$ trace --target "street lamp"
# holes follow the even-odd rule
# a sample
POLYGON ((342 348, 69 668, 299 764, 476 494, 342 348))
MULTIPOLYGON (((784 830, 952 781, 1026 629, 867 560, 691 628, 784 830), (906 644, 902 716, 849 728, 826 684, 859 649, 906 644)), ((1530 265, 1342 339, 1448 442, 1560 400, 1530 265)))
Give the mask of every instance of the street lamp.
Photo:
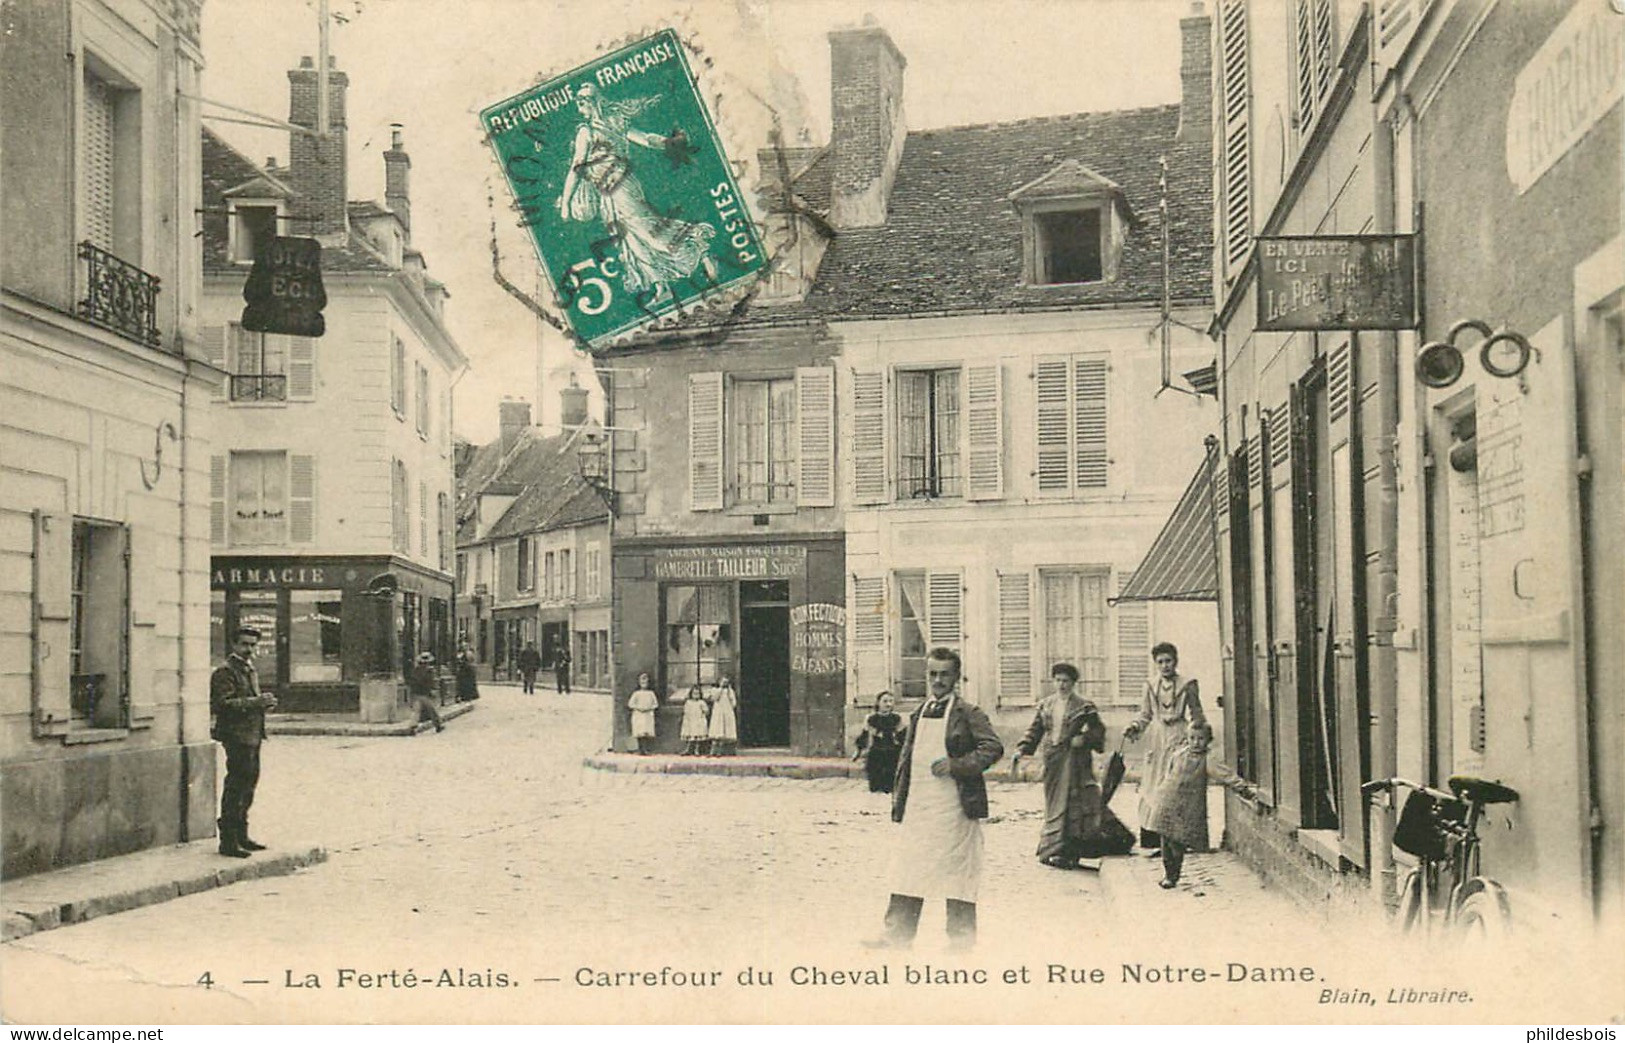
POLYGON ((595 420, 582 427, 578 434, 576 451, 579 475, 601 498, 612 515, 618 514, 616 493, 612 484, 612 463, 609 452, 609 435, 595 420))

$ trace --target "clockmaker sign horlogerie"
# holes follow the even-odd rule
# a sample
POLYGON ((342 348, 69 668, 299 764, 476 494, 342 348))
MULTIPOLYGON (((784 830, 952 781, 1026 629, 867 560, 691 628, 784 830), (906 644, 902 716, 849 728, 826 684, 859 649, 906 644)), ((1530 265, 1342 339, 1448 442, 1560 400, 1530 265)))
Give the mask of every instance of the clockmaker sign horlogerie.
POLYGON ((765 264, 760 240, 692 76, 680 40, 669 28, 482 111, 481 118, 557 297, 580 338, 595 347, 711 293, 753 277, 765 264))

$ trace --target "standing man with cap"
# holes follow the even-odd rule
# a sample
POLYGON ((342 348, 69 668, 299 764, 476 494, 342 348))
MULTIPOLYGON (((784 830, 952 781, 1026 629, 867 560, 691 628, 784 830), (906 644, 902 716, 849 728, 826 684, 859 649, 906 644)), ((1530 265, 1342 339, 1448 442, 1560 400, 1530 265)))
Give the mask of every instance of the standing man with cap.
POLYGON ((975 943, 977 902, 984 844, 980 821, 988 816, 988 800, 984 772, 1002 757, 1003 747, 984 711, 957 696, 962 666, 960 656, 949 648, 935 648, 925 662, 930 697, 913 715, 900 756, 891 817, 902 826, 893 869, 893 890, 885 916, 883 936, 865 944, 881 948, 905 948, 913 942, 926 896, 940 894, 946 899, 947 930, 951 949, 968 949, 975 943))
POLYGON ((436 705, 436 695, 438 684, 433 653, 425 651, 419 654, 407 680, 409 692, 416 703, 419 724, 426 719, 433 721, 437 733, 445 729, 436 705))
POLYGON ((212 673, 210 688, 212 721, 211 736, 222 744, 226 755, 226 771, 220 808, 218 853, 229 857, 244 858, 265 847, 248 836, 248 812, 252 804, 260 772, 260 748, 265 735, 265 712, 276 707, 275 697, 261 693, 253 659, 260 635, 255 628, 240 626, 233 632, 232 649, 223 665, 212 673))

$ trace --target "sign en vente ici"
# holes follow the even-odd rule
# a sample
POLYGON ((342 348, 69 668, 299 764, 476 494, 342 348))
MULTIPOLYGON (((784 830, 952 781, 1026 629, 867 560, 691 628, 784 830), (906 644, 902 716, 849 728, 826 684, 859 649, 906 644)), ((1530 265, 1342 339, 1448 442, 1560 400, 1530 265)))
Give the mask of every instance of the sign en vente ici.
POLYGON ((1416 327, 1415 235, 1358 235, 1354 236, 1260 237, 1257 244, 1258 281, 1256 329, 1263 331, 1410 329, 1416 327))

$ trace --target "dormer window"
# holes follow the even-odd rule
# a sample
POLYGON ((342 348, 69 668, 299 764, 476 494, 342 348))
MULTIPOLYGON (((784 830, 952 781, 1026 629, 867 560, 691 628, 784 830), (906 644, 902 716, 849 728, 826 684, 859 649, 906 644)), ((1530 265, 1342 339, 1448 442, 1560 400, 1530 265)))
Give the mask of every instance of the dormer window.
POLYGON ((1069 286, 1115 280, 1120 252, 1133 218, 1120 188, 1110 180, 1074 160, 1065 160, 1046 174, 1010 194, 1009 198, 1023 220, 1023 283, 1032 286, 1069 286))
POLYGON ((231 209, 230 252, 233 262, 242 264, 251 263, 261 245, 277 235, 280 206, 277 201, 239 201, 233 204, 231 209))
POLYGON ((1035 227, 1035 255, 1033 259, 1033 282, 1046 285, 1096 282, 1103 278, 1103 251, 1100 208, 1058 210, 1033 214, 1035 227))

